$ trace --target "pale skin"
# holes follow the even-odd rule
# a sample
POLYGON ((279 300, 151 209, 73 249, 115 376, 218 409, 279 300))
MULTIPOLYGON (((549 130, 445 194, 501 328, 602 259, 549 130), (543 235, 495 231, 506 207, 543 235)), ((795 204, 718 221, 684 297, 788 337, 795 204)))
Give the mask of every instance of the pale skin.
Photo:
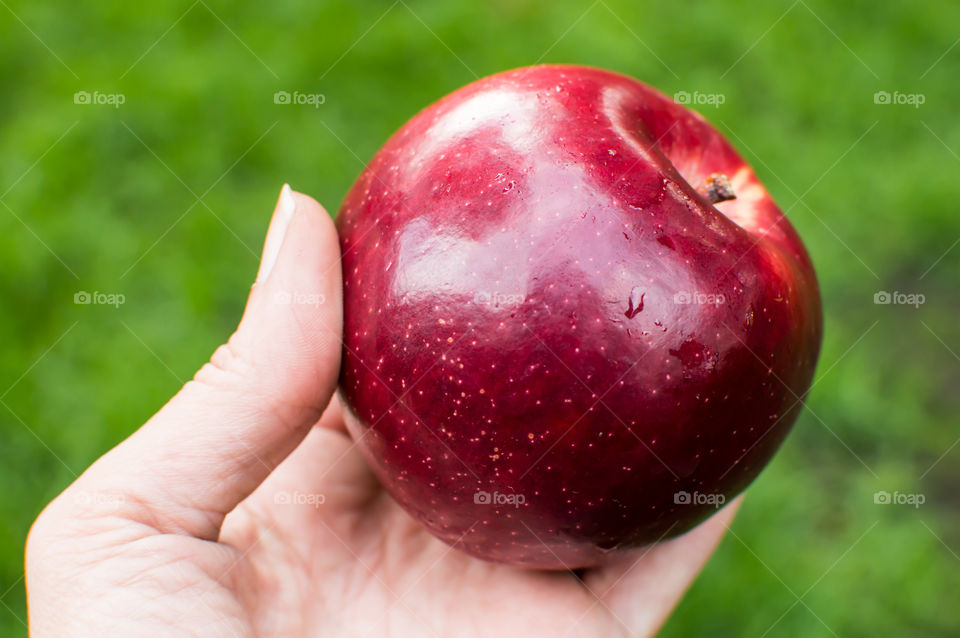
POLYGON ((657 631, 709 557, 735 514, 736 501, 687 535, 625 556, 617 563, 579 573, 532 571, 477 560, 436 540, 394 503, 376 480, 345 430, 335 389, 341 353, 342 312, 339 248, 335 229, 325 209, 306 195, 288 191, 278 202, 264 248, 264 256, 242 320, 234 335, 175 397, 134 434, 97 461, 45 509, 30 531, 25 562, 31 636, 175 636, 288 638, 322 636, 498 636, 652 636, 657 631))

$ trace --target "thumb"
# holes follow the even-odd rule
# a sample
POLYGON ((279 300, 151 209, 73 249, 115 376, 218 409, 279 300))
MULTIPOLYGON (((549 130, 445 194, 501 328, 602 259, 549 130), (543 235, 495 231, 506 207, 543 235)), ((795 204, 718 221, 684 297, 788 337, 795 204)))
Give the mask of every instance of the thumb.
POLYGON ((249 495, 307 434, 329 402, 336 386, 340 363, 342 324, 342 291, 339 243, 333 221, 319 203, 284 186, 270 225, 259 272, 238 329, 184 388, 137 432, 94 464, 72 487, 96 494, 106 492, 118 498, 127 514, 163 532, 182 533, 215 540, 224 516, 249 495))

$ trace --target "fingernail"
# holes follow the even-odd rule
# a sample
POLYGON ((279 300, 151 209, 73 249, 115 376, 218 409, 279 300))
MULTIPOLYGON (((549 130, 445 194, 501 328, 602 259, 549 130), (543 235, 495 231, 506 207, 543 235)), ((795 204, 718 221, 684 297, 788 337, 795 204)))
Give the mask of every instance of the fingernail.
POLYGON ((276 263, 287 230, 296 208, 296 202, 289 184, 284 184, 270 225, 262 256, 261 263, 256 282, 260 283, 268 278, 276 263))

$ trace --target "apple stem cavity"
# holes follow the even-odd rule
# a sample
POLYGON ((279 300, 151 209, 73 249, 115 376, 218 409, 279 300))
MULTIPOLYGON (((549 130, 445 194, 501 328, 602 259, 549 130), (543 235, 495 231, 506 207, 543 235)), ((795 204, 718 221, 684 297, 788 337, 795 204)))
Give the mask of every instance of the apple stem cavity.
POLYGON ((712 205, 721 202, 736 199, 736 196, 727 176, 721 173, 712 173, 706 180, 704 186, 700 192, 712 205))

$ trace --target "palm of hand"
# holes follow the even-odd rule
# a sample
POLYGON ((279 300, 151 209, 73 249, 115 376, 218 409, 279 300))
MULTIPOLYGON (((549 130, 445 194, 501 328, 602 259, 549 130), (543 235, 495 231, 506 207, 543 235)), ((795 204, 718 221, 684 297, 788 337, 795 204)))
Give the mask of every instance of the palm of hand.
POLYGON ((236 546, 243 557, 232 579, 231 595, 238 597, 250 620, 250 635, 263 636, 448 636, 577 635, 615 635, 619 623, 573 574, 524 570, 477 560, 440 542, 406 514, 380 487, 355 449, 341 434, 317 427, 299 449, 225 522, 221 540, 236 546), (293 495, 324 494, 323 505, 287 503, 293 495))

